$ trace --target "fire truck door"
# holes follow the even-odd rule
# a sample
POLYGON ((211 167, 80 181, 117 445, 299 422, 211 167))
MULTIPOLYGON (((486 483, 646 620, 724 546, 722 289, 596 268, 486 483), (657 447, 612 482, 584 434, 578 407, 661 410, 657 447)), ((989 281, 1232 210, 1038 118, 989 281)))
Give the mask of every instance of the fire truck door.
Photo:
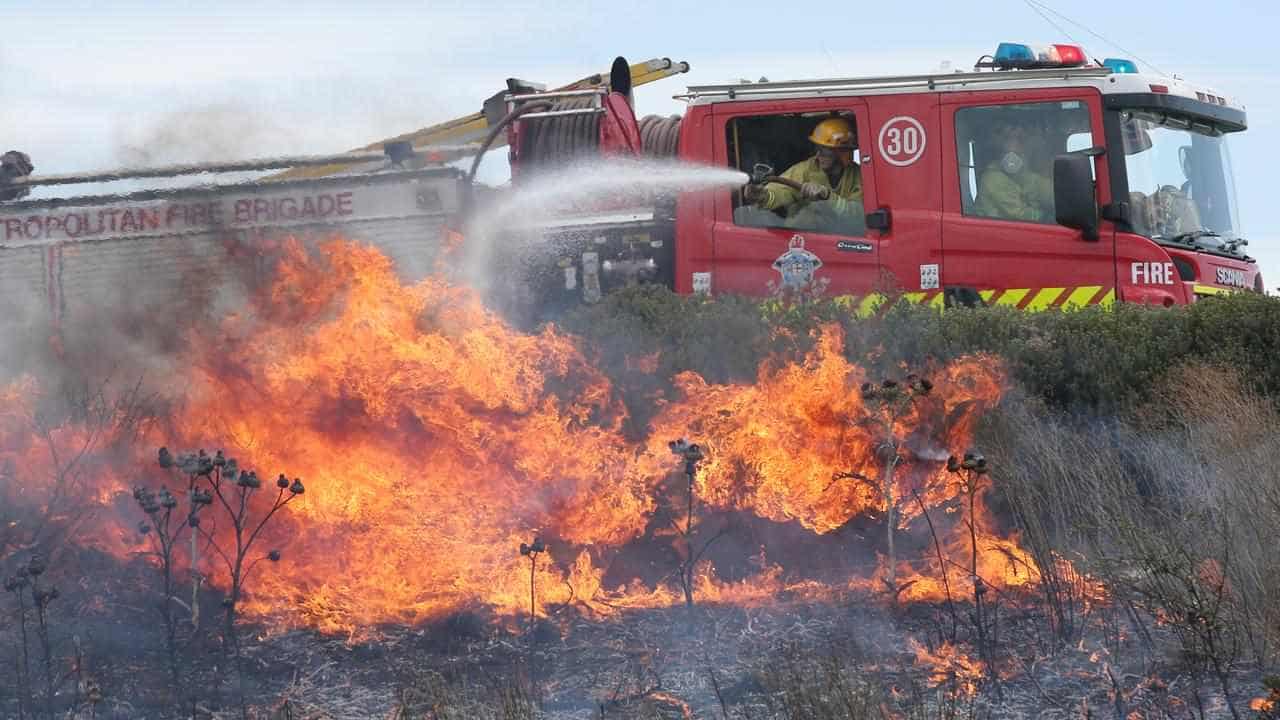
POLYGON ((941 189, 938 181, 941 154, 938 129, 939 101, 937 93, 913 93, 869 97, 871 149, 864 163, 864 177, 873 168, 877 187, 877 205, 868 204, 867 209, 883 228, 872 232, 879 237, 880 291, 903 291, 909 298, 925 301, 933 300, 940 286, 941 240, 941 189))
MULTIPOLYGON (((1103 231, 1098 241, 1085 240, 1081 231, 1056 224, 1052 184, 1052 160, 1057 154, 1105 145, 1099 106, 1080 90, 1066 89, 1019 93, 997 92, 975 93, 945 98, 942 115, 944 142, 942 185, 945 198, 942 283, 961 302, 1011 306, 1031 310, 1109 303, 1115 300, 1114 232, 1103 231)), ((1095 167, 1101 203, 1108 190, 1104 158, 1096 158, 1095 167)))
MULTIPOLYGON (((728 103, 714 111, 714 156, 717 162, 749 173, 768 165, 773 175, 830 184, 834 198, 807 202, 800 193, 779 183, 769 183, 767 199, 745 204, 738 187, 717 192, 713 232, 714 258, 710 281, 711 291, 760 295, 779 290, 818 291, 826 296, 865 293, 876 283, 878 240, 865 227, 865 206, 875 201, 875 184, 858 164, 870 139, 865 102, 855 98, 818 98, 799 100, 728 103), (816 158, 817 149, 810 138, 818 123, 834 118, 844 122, 855 137, 855 146, 835 167, 839 174, 834 185, 816 158)), ((844 127, 839 123, 827 127, 844 127)))

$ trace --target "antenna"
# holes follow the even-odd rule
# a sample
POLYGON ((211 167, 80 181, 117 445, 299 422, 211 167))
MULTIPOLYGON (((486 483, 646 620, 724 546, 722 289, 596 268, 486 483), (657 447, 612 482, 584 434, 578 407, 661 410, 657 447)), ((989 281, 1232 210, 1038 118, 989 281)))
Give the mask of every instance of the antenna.
POLYGON ((1056 23, 1044 15, 1043 10, 1070 24, 1082 29, 1086 32, 1107 44, 1140 61, 1165 77, 1171 77, 1169 74, 1137 54, 1123 47, 1087 26, 1064 15, 1051 7, 1042 0, 1024 0, 1024 2, 1054 27, 1074 41, 1069 34, 1056 23))

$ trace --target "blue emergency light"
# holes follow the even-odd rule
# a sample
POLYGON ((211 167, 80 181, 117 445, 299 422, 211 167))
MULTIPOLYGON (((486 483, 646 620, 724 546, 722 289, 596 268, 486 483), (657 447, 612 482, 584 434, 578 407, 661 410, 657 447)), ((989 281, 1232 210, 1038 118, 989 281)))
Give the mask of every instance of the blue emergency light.
POLYGON ((1004 42, 1000 43, 994 56, 994 60, 997 65, 1013 67, 1020 65, 1034 63, 1036 58, 1034 51, 1028 45, 1004 42))
POLYGON ((1107 58, 1103 60, 1103 66, 1111 69, 1113 73, 1120 74, 1133 74, 1139 72, 1136 63, 1131 60, 1114 58, 1107 58))

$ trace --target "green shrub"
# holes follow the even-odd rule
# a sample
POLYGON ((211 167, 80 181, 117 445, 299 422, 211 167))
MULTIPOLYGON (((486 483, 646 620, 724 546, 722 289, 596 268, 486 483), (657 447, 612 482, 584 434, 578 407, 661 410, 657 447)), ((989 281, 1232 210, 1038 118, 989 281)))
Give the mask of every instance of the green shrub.
POLYGON ((822 300, 792 305, 733 296, 701 297, 680 296, 660 287, 644 286, 613 293, 598 305, 573 310, 560 323, 598 354, 606 371, 626 366, 626 359, 658 354, 655 376, 665 383, 679 371, 694 370, 711 382, 751 381, 765 357, 796 358, 812 347, 812 332, 826 323, 839 323, 845 331, 848 357, 882 373, 906 365, 919 370, 931 361, 945 361, 974 352, 989 352, 1006 359, 1013 381, 1054 409, 1086 414, 1123 412, 1144 402, 1171 367, 1188 362, 1208 362, 1236 367, 1253 390, 1274 401, 1280 398, 1280 299, 1249 293, 1211 298, 1187 307, 1166 309, 1119 304, 1109 311, 1095 307, 1077 311, 1028 313, 1004 307, 952 308, 942 312, 900 301, 868 318, 858 318, 838 301, 822 300))

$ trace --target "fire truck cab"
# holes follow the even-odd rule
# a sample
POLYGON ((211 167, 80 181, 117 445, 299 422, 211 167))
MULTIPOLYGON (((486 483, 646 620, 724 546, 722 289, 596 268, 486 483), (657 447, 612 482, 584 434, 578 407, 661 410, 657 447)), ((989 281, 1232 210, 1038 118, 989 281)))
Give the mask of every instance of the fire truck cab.
POLYGON ((745 203, 738 187, 680 194, 675 215, 673 285, 680 292, 764 294, 770 288, 820 283, 826 294, 873 298, 900 291, 910 300, 935 304, 1001 304, 1030 310, 1128 301, 1169 306, 1232 290, 1263 290, 1257 265, 1243 250, 1226 135, 1247 129, 1245 111, 1218 93, 1174 78, 1141 74, 1130 60, 1089 63, 1080 47, 1060 45, 1042 49, 1005 43, 971 73, 693 86, 681 97, 688 102, 679 137, 680 159, 771 175, 813 156, 809 131, 824 118, 843 117, 853 126, 857 141, 851 159, 861 174, 861 203, 801 202, 804 211, 768 211, 745 203))

